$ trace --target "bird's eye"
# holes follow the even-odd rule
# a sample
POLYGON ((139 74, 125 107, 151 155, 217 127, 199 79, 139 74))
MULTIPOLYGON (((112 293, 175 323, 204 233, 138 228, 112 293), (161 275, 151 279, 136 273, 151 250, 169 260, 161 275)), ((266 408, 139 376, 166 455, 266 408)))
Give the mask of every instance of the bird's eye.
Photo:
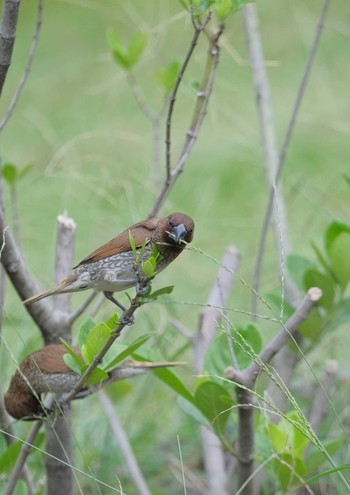
POLYGON ((168 224, 170 228, 173 228, 174 227, 174 223, 173 223, 172 219, 169 219, 168 224))

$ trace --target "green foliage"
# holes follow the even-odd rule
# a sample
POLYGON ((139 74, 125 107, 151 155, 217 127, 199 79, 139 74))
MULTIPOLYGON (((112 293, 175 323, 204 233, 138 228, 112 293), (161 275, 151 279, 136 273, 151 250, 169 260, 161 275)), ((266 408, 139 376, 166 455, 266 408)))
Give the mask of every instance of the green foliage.
POLYGON ((15 164, 11 162, 4 162, 1 167, 2 171, 2 176, 4 180, 9 186, 14 187, 16 183, 28 173, 32 167, 31 163, 26 165, 26 166, 21 169, 15 164))
POLYGON ((224 331, 220 333, 211 346, 205 357, 205 370, 209 375, 223 377, 226 366, 232 366, 232 359, 229 348, 228 339, 230 339, 233 346, 235 355, 239 366, 242 369, 248 366, 254 358, 262 349, 262 340, 260 332, 256 326, 252 324, 247 324, 238 326, 232 329, 228 337, 224 331))
MULTIPOLYGON (((79 346, 82 358, 62 339, 60 340, 68 352, 64 356, 64 361, 69 368, 76 373, 82 376, 90 365, 94 362, 95 357, 100 353, 110 337, 111 333, 118 321, 118 315, 114 314, 106 323, 100 323, 96 324, 89 316, 81 325, 78 338, 79 346)), ((106 353, 101 364, 95 368, 87 380, 86 384, 91 385, 108 379, 108 372, 132 354, 150 338, 154 333, 152 332, 139 337, 129 344, 115 342, 106 353)))
POLYGON ((219 20, 223 21, 231 14, 235 13, 247 4, 252 2, 254 0, 190 0, 190 4, 194 10, 194 15, 199 16, 210 10, 212 7, 219 20))
POLYGON ((143 33, 139 32, 134 34, 130 41, 128 46, 123 45, 118 37, 113 30, 107 30, 107 40, 112 51, 114 57, 118 64, 122 66, 126 70, 131 70, 136 64, 139 60, 147 45, 147 38, 143 33))
POLYGON ((10 472, 14 466, 22 446, 22 442, 18 441, 16 441, 9 445, 0 457, 0 473, 10 472))
POLYGON ((163 89, 166 95, 172 92, 174 88, 181 66, 180 61, 172 61, 167 67, 159 69, 156 73, 157 80, 163 89))
POLYGON ((234 402, 231 396, 226 389, 217 383, 206 379, 205 381, 201 381, 195 390, 194 397, 194 403, 199 410, 209 421, 212 427, 220 437, 224 432, 224 430, 230 415, 232 406, 233 406, 234 402))

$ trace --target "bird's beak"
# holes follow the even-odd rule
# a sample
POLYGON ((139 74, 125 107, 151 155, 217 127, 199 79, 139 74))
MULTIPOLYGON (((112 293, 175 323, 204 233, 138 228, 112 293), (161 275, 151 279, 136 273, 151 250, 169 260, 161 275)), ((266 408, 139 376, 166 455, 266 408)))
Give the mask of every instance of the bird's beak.
POLYGON ((172 228, 170 232, 170 236, 179 244, 182 242, 185 237, 187 233, 187 231, 184 225, 182 224, 172 228))

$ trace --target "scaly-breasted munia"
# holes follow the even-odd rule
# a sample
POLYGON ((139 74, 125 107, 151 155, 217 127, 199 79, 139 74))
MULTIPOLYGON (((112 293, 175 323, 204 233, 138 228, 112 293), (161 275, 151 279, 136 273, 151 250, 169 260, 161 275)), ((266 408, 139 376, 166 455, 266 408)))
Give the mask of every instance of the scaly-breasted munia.
POLYGON ((194 223, 190 217, 182 213, 174 213, 165 218, 149 218, 132 226, 82 260, 73 270, 71 274, 54 288, 34 296, 24 301, 26 305, 33 303, 51 295, 67 293, 91 289, 103 292, 106 297, 124 309, 113 297, 113 293, 125 290, 136 285, 140 278, 135 269, 135 256, 130 245, 130 233, 134 239, 136 248, 140 248, 146 242, 146 247, 139 261, 147 260, 151 254, 153 246, 157 244, 160 257, 155 271, 159 273, 181 253, 187 243, 193 241, 194 223))
MULTIPOLYGON (((4 397, 4 401, 7 412, 16 419, 35 419, 35 416, 42 416, 44 412, 40 399, 40 395, 45 392, 58 393, 62 393, 70 391, 74 386, 80 377, 68 368, 63 359, 63 357, 67 352, 64 345, 57 345, 48 345, 38 350, 27 356, 16 371, 12 378, 8 389, 4 397)), ((81 354, 78 348, 73 346, 74 352, 81 354)))

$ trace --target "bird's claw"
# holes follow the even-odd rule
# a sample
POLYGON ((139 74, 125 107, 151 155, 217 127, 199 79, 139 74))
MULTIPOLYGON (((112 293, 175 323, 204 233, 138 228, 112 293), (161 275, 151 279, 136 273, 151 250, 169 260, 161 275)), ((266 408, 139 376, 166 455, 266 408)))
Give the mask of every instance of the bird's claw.
POLYGON ((136 291, 138 295, 143 296, 148 292, 150 286, 149 282, 146 286, 140 286, 139 281, 136 286, 136 291))
POLYGON ((124 313, 120 318, 119 322, 124 326, 130 326, 134 324, 135 319, 133 315, 129 316, 126 316, 124 313))

